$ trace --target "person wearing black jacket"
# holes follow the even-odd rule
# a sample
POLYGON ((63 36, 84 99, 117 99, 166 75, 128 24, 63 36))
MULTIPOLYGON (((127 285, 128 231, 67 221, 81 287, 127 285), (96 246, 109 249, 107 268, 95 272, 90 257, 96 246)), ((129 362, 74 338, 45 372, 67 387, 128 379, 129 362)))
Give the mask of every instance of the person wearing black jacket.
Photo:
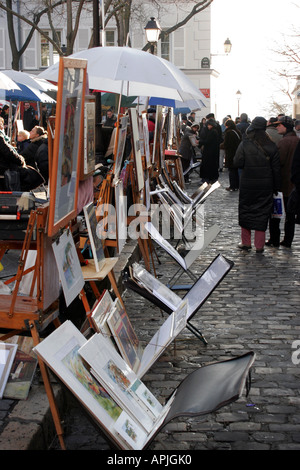
MULTIPOLYGON (((291 200, 293 200, 293 206, 294 204, 293 210, 295 213, 295 223, 300 224, 300 139, 295 150, 292 162, 291 171, 291 181, 295 187, 290 197, 291 200)), ((290 199, 288 205, 288 207, 290 203, 290 199)))
POLYGON ((48 177, 48 135, 44 128, 40 126, 35 126, 30 132, 30 144, 22 151, 21 155, 25 158, 26 164, 38 169, 43 176, 47 183, 48 177))
POLYGON ((276 145, 268 136, 265 131, 267 122, 263 117, 258 116, 252 122, 246 132, 245 138, 240 144, 236 152, 233 162, 236 167, 242 170, 240 177, 239 208, 239 224, 241 227, 241 238, 242 242, 239 246, 239 248, 247 251, 251 249, 251 231, 255 230, 254 241, 257 253, 264 252, 265 238, 265 233, 267 228, 273 205, 273 194, 278 192, 281 188, 281 182, 280 165, 278 149, 276 145))

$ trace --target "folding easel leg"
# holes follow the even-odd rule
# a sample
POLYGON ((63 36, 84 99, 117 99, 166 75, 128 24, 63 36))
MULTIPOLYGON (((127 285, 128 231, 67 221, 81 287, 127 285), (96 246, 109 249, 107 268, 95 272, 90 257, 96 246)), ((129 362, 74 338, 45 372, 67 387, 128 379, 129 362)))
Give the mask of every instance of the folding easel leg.
POLYGON ((190 331, 199 339, 206 345, 209 343, 207 341, 201 332, 200 330, 199 330, 195 327, 188 321, 186 326, 189 331, 190 331))
MULTIPOLYGON (((49 373, 47 368, 45 364, 42 360, 38 358, 39 365, 43 380, 51 411, 55 427, 60 443, 62 451, 66 449, 63 437, 63 431, 60 418, 55 399, 53 390, 50 382, 49 373)), ((29 324, 31 329, 31 333, 35 347, 40 341, 39 335, 36 327, 35 322, 31 321, 29 324)))

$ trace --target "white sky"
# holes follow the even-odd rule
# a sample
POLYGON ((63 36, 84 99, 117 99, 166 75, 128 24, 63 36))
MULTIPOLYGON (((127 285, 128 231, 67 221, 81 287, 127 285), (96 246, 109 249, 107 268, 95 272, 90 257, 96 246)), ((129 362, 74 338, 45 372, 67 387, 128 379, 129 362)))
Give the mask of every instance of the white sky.
MULTIPOLYGON (((278 59, 271 50, 279 49, 278 44, 284 44, 284 37, 290 33, 292 25, 300 30, 300 0, 214 0, 212 6, 212 54, 224 54, 223 45, 228 36, 232 44, 232 52, 227 56, 212 56, 211 67, 217 70, 220 74, 219 78, 215 80, 216 86, 215 94, 217 105, 215 110, 217 119, 221 121, 227 114, 231 114, 233 119, 237 116, 238 108, 236 94, 237 90, 241 90, 240 113, 246 112, 252 120, 255 116, 261 115, 267 118, 265 109, 278 88, 273 71, 279 68, 278 59)), ((278 101, 284 102, 285 98, 281 95, 278 101)))

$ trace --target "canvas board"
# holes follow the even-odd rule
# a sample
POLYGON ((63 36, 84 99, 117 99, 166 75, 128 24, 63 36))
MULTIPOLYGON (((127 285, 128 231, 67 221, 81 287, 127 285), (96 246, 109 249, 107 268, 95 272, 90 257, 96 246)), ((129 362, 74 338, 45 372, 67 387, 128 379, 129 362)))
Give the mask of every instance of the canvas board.
POLYGON ((137 188, 138 192, 142 191, 144 187, 144 176, 142 160, 140 141, 139 129, 138 122, 138 116, 136 108, 130 108, 129 113, 131 126, 132 138, 132 145, 134 158, 134 162, 136 174, 136 180, 137 188))
POLYGON ((99 272, 101 268, 101 263, 105 258, 102 241, 97 235, 97 220, 95 208, 93 202, 92 202, 83 207, 86 224, 88 231, 89 239, 92 251, 96 272, 99 272))
POLYGON ((138 368, 140 363, 141 347, 139 340, 136 334, 128 316, 126 311, 122 305, 119 299, 117 298, 113 309, 108 319, 108 324, 110 328, 113 337, 119 349, 122 356, 133 370, 136 371, 138 368))
POLYGON ((58 269, 64 295, 67 307, 71 303, 81 291, 84 286, 84 280, 78 256, 73 238, 70 230, 65 230, 61 236, 52 244, 54 254, 58 269))
POLYGON ((67 320, 58 328, 34 348, 33 350, 51 369, 68 388, 80 402, 102 427, 109 436, 117 445, 123 449, 129 449, 125 442, 120 441, 119 437, 114 427, 123 410, 110 396, 100 383, 91 374, 85 365, 78 351, 87 341, 71 321, 67 320))
POLYGON ((153 422, 159 417, 163 407, 146 386, 140 381, 136 375, 112 345, 107 338, 100 334, 94 334, 87 342, 84 346, 80 348, 79 353, 83 358, 91 367, 91 372, 108 391, 111 395, 130 416, 138 421, 141 426, 149 433, 153 426, 153 422))

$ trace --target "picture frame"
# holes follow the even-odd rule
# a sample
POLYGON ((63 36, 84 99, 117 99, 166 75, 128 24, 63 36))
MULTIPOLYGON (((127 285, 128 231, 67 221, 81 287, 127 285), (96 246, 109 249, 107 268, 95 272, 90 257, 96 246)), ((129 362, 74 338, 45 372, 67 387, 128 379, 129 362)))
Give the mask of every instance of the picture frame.
POLYGON ((121 253, 126 243, 127 237, 127 198, 124 193, 123 180, 118 180, 115 184, 115 198, 116 222, 116 229, 117 227, 116 233, 118 254, 121 253))
POLYGON ((95 144, 96 146, 95 128, 96 124, 95 119, 95 111, 96 105, 94 96, 86 96, 84 106, 84 126, 83 149, 83 157, 81 160, 81 166, 80 181, 85 179, 94 173, 95 169, 95 144))
POLYGON ((134 164, 136 172, 136 177, 137 191, 139 192, 143 190, 144 186, 144 175, 142 159, 141 150, 139 130, 138 119, 138 113, 136 108, 129 108, 129 112, 131 128, 132 135, 131 136, 132 144, 134 159, 134 164))
POLYGON ((120 355, 110 341, 101 334, 95 334, 88 340, 86 344, 79 349, 79 353, 89 365, 91 372, 106 389, 115 401, 143 427, 147 432, 151 431, 154 422, 160 417, 163 407, 151 392, 136 375, 120 355))
POLYGON ((4 392, 9 376, 10 372, 17 350, 17 344, 8 343, 4 342, 0 342, 0 399, 2 399, 4 392))
POLYGON ((114 170, 113 168, 114 178, 117 180, 119 177, 122 166, 125 146, 126 142, 127 135, 128 117, 129 116, 119 115, 118 120, 117 134, 116 138, 114 154, 114 170))
POLYGON ((122 356, 135 373, 139 367, 142 350, 141 345, 132 325, 125 309, 118 298, 117 298, 113 309, 107 321, 113 337, 122 356))
POLYGON ((107 319, 111 312, 114 304, 114 302, 108 290, 105 290, 99 301, 95 305, 91 313, 91 318, 94 329, 97 333, 101 333, 106 337, 110 338, 111 334, 110 330, 107 324, 107 319))
POLYGON ((87 69, 87 61, 82 59, 76 59, 65 57, 60 57, 59 69, 56 118, 55 127, 55 133, 53 145, 53 154, 51 164, 50 185, 50 195, 48 225, 48 236, 51 237, 68 224, 77 214, 77 209, 78 189, 80 172, 81 154, 83 147, 83 123, 87 69))
POLYGON ((84 286, 84 280, 78 256, 72 234, 70 230, 65 230, 63 233, 52 245, 57 266, 67 307, 69 306, 76 297, 80 293, 84 286))
POLYGON ((92 201, 90 203, 84 206, 83 208, 86 224, 88 231, 89 239, 93 256, 96 272, 100 272, 101 268, 102 262, 105 258, 105 256, 102 241, 97 235, 97 220, 95 207, 92 201))
POLYGON ((147 115, 147 111, 143 111, 142 114, 143 138, 144 137, 143 141, 144 141, 145 158, 146 162, 146 167, 149 168, 151 167, 151 159, 150 150, 149 135, 148 122, 147 115))

